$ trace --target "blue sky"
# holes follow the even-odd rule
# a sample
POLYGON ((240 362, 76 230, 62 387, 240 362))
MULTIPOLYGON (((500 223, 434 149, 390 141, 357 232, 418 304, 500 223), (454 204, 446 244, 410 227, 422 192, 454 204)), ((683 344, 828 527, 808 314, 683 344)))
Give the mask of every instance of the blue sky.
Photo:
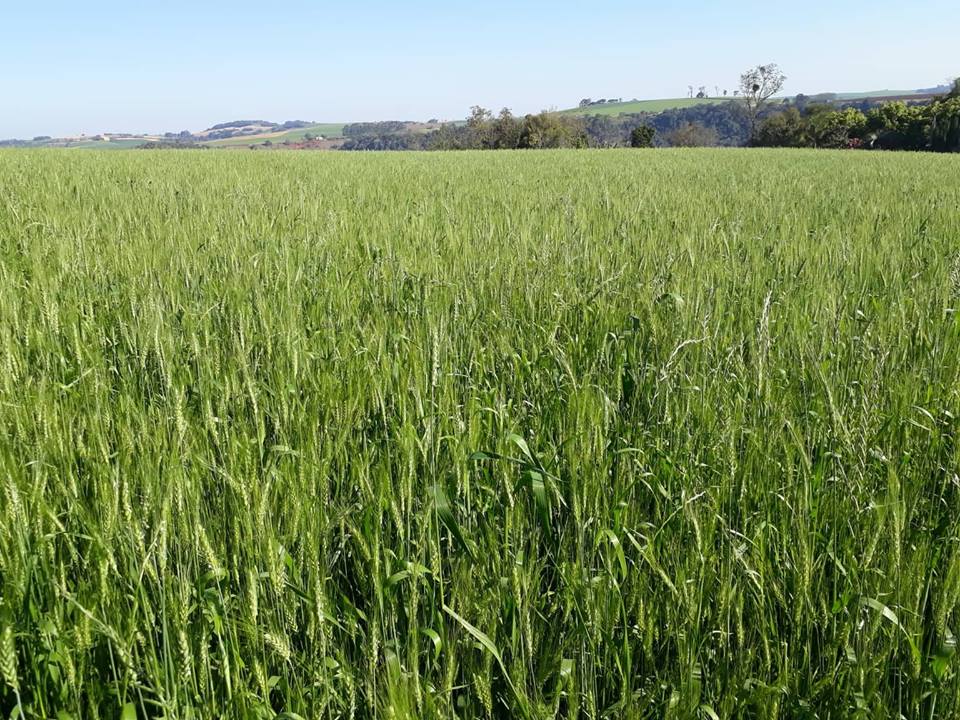
POLYGON ((524 112, 575 105, 581 97, 683 97, 689 84, 734 88, 740 71, 757 63, 777 62, 788 75, 786 93, 907 88, 936 85, 960 73, 956 33, 960 12, 957 0, 815 0, 786 4, 753 0, 664 2, 499 0, 471 3, 443 0, 304 2, 197 1, 76 3, 56 1, 5 6, 0 21, 0 138, 86 133, 197 130, 235 118, 342 120, 463 118, 472 104, 524 112))

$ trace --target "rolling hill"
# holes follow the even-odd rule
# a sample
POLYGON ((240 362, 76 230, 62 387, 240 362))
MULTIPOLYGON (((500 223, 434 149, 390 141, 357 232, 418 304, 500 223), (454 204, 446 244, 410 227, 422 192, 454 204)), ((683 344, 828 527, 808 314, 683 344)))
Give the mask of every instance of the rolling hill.
MULTIPOLYGON (((28 140, 0 140, 0 147, 41 147, 114 150, 135 148, 147 143, 194 143, 212 148, 239 148, 262 145, 268 142, 274 145, 303 143, 308 135, 328 141, 343 139, 345 123, 322 123, 295 121, 276 123, 263 120, 243 120, 219 124, 198 132, 188 133, 140 134, 103 133, 105 134, 53 138, 44 136, 28 140)), ((579 116, 614 116, 643 113, 658 113, 709 104, 721 104, 738 100, 733 96, 704 98, 671 98, 607 102, 560 110, 559 114, 579 116)), ((923 100, 946 90, 945 85, 933 88, 910 90, 881 90, 854 92, 822 93, 808 96, 809 100, 827 102, 868 100, 923 100)), ((423 132, 429 126, 412 122, 414 132, 423 132)), ((332 146, 337 144, 326 142, 320 145, 332 146)))
POLYGON ((285 142, 299 142, 304 140, 306 135, 321 136, 328 139, 342 137, 344 123, 320 123, 305 127, 279 131, 270 131, 208 141, 202 143, 211 147, 241 147, 263 143, 269 141, 275 144, 281 144, 285 142))
MULTIPOLYGON (((640 113, 657 113, 671 110, 688 108, 704 104, 720 104, 737 100, 734 96, 725 97, 635 100, 624 102, 598 104, 560 110, 561 114, 585 116, 597 115, 606 116, 615 116, 640 113)), ((873 91, 840 93, 822 93, 808 97, 844 101, 875 99, 879 100, 887 98, 894 99, 922 97, 935 94, 929 90, 877 90, 873 91)))

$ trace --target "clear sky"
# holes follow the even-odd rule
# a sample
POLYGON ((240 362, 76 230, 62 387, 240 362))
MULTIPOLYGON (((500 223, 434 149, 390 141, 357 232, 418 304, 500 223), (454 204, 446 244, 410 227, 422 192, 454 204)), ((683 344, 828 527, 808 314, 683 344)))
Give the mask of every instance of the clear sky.
POLYGON ((906 90, 936 85, 960 73, 957 31, 960 9, 959 0, 807 0, 795 3, 753 0, 660 2, 640 0, 488 0, 324 1, 168 0, 162 4, 128 1, 11 3, 0 10, 0 138, 87 133, 197 130, 232 119, 347 121, 396 119, 463 118, 472 104, 524 112, 573 106, 583 97, 661 98, 685 96, 688 84, 734 89, 741 70, 760 63, 777 62, 788 76, 786 93, 888 89, 906 90))

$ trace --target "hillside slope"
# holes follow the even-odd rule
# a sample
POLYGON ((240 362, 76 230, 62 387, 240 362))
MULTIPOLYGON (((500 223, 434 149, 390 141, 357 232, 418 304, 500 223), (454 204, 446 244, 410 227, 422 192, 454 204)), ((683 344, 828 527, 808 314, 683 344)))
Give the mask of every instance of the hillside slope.
POLYGON ((704 104, 720 104, 731 101, 733 97, 723 98, 685 98, 641 100, 593 105, 562 110, 560 114, 579 115, 596 115, 615 116, 625 114, 662 112, 668 110, 686 108, 704 104))
POLYGON ((344 123, 320 123, 311 126, 283 131, 272 131, 256 134, 209 141, 202 143, 211 147, 240 147, 263 143, 269 141, 274 144, 281 144, 285 142, 299 142, 305 139, 306 135, 321 136, 325 138, 342 138, 344 123))

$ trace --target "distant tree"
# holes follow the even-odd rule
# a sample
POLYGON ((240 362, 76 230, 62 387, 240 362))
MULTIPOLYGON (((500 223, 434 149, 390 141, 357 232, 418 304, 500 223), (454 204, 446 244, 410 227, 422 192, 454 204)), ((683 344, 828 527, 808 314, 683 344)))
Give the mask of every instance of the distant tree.
POLYGON ((716 131, 698 123, 690 122, 671 132, 666 138, 669 144, 674 147, 700 147, 717 145, 718 139, 716 131))
POLYGON ((349 138, 339 145, 338 149, 346 151, 389 151, 435 149, 458 149, 462 146, 453 141, 447 142, 452 138, 436 137, 444 128, 449 127, 453 133, 465 133, 467 128, 450 126, 443 126, 436 131, 429 133, 415 133, 411 132, 393 133, 388 133, 381 135, 362 135, 349 138))
POLYGON ((700 86, 697 93, 696 97, 699 99, 703 99, 708 97, 706 86, 700 86))
POLYGON ((772 63, 765 65, 760 65, 747 71, 741 75, 740 89, 745 101, 746 110, 750 122, 751 136, 755 130, 760 114, 767 102, 783 88, 786 78, 777 65, 772 63))
POLYGON ((726 97, 728 96, 728 91, 729 90, 725 89, 723 91, 723 96, 726 97))
POLYGON ((467 119, 468 127, 476 127, 488 122, 492 119, 492 113, 491 111, 480 106, 472 106, 470 110, 470 114, 467 119))
POLYGON ((491 149, 494 147, 491 123, 493 116, 491 111, 480 106, 472 106, 470 115, 467 119, 467 125, 473 137, 470 142, 472 146, 482 149, 491 149))
POLYGON ((923 150, 928 144, 929 122, 925 115, 929 111, 919 106, 911 105, 899 101, 886 103, 870 111, 867 115, 867 137, 870 147, 891 150, 923 150))
POLYGON ((579 103, 579 107, 582 108, 590 106, 593 102, 591 98, 583 98, 579 103))
POLYGON ((347 137, 370 136, 370 135, 379 136, 391 134, 399 134, 405 132, 408 128, 409 123, 405 121, 379 121, 375 122, 371 122, 351 123, 343 126, 342 134, 347 137))
POLYGON ((694 89, 692 85, 688 85, 688 96, 689 98, 693 98, 694 94, 694 89))
POLYGON ((648 125, 641 125, 632 130, 630 136, 630 145, 634 148, 652 148, 656 131, 654 128, 648 125))
POLYGON ((942 152, 960 152, 960 81, 954 85, 953 91, 943 100, 938 100, 930 106, 930 118, 929 139, 930 149, 942 152))
POLYGON ((556 148, 579 148, 588 146, 588 139, 583 121, 578 118, 560 115, 557 113, 543 112, 536 115, 528 115, 524 117, 521 128, 517 147, 533 149, 556 148))
POLYGON ((521 123, 514 117, 509 108, 504 107, 492 122, 492 147, 495 149, 517 149, 520 145, 520 140, 522 129, 521 123))
POLYGON ((866 147, 880 147, 888 149, 921 149, 925 147, 928 109, 914 108, 890 102, 889 107, 878 108, 867 116, 857 107, 836 108, 829 104, 810 104, 803 108, 792 105, 782 112, 767 115, 759 124, 752 138, 752 145, 772 147, 803 147, 840 149, 866 147))
POLYGON ((863 137, 867 128, 867 118, 861 111, 855 108, 846 108, 839 110, 835 110, 830 106, 817 106, 809 114, 807 120, 809 128, 809 135, 814 147, 836 149, 850 147, 852 139, 858 139, 863 137))
POLYGON ((751 144, 760 147, 806 147, 810 145, 807 122, 797 107, 792 107, 783 112, 774 114, 764 119, 758 126, 751 140, 751 144))

